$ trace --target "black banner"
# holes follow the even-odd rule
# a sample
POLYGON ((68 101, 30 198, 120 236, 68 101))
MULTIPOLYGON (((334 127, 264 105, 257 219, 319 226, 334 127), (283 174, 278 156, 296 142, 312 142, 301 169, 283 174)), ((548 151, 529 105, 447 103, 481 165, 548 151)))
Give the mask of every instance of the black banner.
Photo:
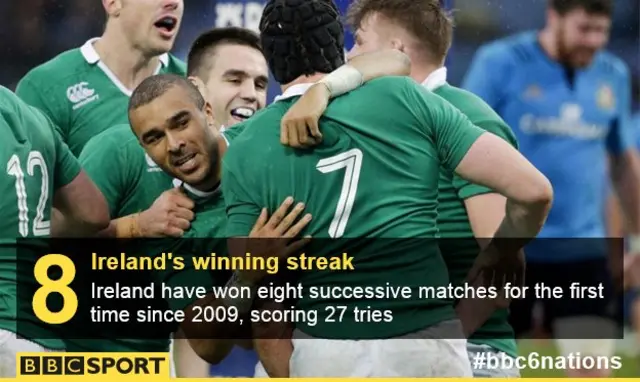
POLYGON ((530 311, 535 304, 542 305, 546 321, 588 316, 612 322, 613 331, 597 330, 588 324, 569 326, 581 329, 554 331, 555 337, 586 338, 622 338, 622 302, 619 283, 622 279, 609 269, 608 257, 622 256, 622 241, 614 239, 539 239, 528 247, 538 255, 528 261, 525 285, 516 285, 513 279, 492 280, 482 277, 472 280, 464 280, 477 255, 478 247, 473 240, 381 239, 313 240, 300 251, 283 256, 278 250, 282 243, 268 240, 243 242, 244 250, 231 257, 226 252, 226 239, 177 240, 49 240, 46 246, 29 245, 31 240, 19 240, 17 255, 17 296, 7 297, 17 316, 17 332, 24 338, 165 340, 185 322, 208 330, 184 330, 188 333, 221 333, 210 329, 212 325, 226 325, 220 338, 280 338, 292 335, 293 330, 317 338, 362 339, 427 337, 457 338, 462 331, 455 325, 456 309, 464 302, 470 308, 459 310, 463 324, 475 320, 482 310, 496 310, 483 328, 474 334, 475 338, 514 338, 508 319, 520 335, 524 326, 533 325, 530 311), (255 288, 241 282, 228 283, 234 271, 255 279, 265 276, 255 288), (505 297, 511 298, 511 316, 505 308, 505 297))

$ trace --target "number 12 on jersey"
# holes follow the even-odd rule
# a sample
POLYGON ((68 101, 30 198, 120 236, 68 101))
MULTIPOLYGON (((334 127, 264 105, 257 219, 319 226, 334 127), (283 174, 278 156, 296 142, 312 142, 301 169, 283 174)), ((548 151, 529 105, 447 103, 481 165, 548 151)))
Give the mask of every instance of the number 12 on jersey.
POLYGON ((363 154, 361 150, 357 149, 352 149, 340 154, 320 160, 316 166, 317 170, 325 174, 345 168, 344 177, 335 213, 330 225, 328 233, 331 238, 339 238, 344 235, 345 229, 353 208, 357 191, 363 158, 363 154))
MULTIPOLYGON (((41 153, 37 151, 30 151, 27 160, 27 171, 30 176, 35 176, 35 167, 40 167, 41 179, 40 195, 36 210, 36 215, 33 221, 33 236, 45 236, 50 234, 50 222, 44 220, 44 214, 47 204, 49 189, 49 176, 45 160, 41 153)), ((29 211, 27 199, 27 191, 25 183, 25 175, 22 169, 20 158, 15 154, 13 154, 7 164, 7 174, 11 176, 15 177, 15 186, 18 208, 18 229, 20 236, 25 237, 29 235, 29 211)))

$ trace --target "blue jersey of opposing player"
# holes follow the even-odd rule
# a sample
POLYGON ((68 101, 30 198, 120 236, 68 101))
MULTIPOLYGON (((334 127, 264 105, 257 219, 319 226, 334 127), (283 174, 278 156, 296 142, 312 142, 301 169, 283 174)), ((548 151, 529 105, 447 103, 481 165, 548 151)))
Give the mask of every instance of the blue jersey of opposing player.
MULTIPOLYGON (((588 67, 576 70, 571 77, 563 65, 551 59, 543 50, 534 32, 529 32, 493 42, 479 49, 464 82, 464 87, 480 96, 495 109, 516 133, 522 153, 549 178, 554 188, 554 203, 546 224, 538 237, 545 238, 590 238, 605 237, 604 207, 607 178, 607 153, 619 155, 636 144, 630 121, 630 79, 627 67, 621 60, 606 52, 598 52, 588 67)), ((606 255, 603 249, 588 246, 580 250, 549 254, 544 251, 527 252, 530 259, 565 260, 569 257, 593 257, 606 255)))

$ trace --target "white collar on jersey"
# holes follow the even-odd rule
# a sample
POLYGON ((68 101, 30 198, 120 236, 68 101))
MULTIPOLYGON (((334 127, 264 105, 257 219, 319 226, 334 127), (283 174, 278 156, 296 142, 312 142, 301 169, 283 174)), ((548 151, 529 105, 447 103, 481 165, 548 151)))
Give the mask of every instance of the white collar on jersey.
MULTIPOLYGON (((125 86, 115 75, 101 60, 93 44, 100 39, 98 38, 92 38, 87 41, 80 49, 81 54, 90 65, 97 64, 100 68, 114 84, 117 87, 126 95, 130 97, 133 92, 125 86)), ((169 55, 166 53, 159 56, 160 64, 154 74, 158 74, 161 68, 168 65, 169 59, 169 55)))
MULTIPOLYGON (((186 190, 187 190, 194 195, 198 197, 204 198, 212 195, 217 192, 220 188, 221 186, 220 185, 215 189, 212 191, 206 192, 198 190, 194 188, 188 184, 180 180, 180 179, 175 178, 174 177, 173 182, 174 187, 179 187, 183 185, 186 190)), ((222 134, 223 137, 228 148, 229 142, 227 138, 222 134)))
MULTIPOLYGON (((94 47, 93 44, 101 38, 98 37, 96 38, 92 38, 85 42, 80 49, 81 52, 86 61, 90 64, 94 64, 100 61, 100 57, 94 47)), ((167 66, 169 61, 169 57, 168 52, 159 56, 159 59, 163 66, 167 66)))
MULTIPOLYGON (((212 191, 206 192, 198 190, 186 183, 182 184, 186 190, 194 195, 199 198, 205 198, 211 196, 217 192, 220 189, 221 185, 218 185, 218 187, 212 191)), ((177 179, 174 180, 174 185, 177 183, 175 182, 177 179)))
POLYGON ((422 83, 422 87, 423 86, 429 90, 432 91, 446 84, 447 82, 447 67, 442 67, 432 72, 422 83))
POLYGON ((230 143, 228 139, 224 133, 224 132, 229 129, 225 129, 223 125, 220 130, 220 134, 223 138, 224 139, 227 146, 228 148, 230 144, 230 143))
POLYGON ((303 95, 309 88, 316 83, 301 83, 303 84, 298 84, 290 86, 283 94, 275 97, 274 102, 297 96, 303 95))

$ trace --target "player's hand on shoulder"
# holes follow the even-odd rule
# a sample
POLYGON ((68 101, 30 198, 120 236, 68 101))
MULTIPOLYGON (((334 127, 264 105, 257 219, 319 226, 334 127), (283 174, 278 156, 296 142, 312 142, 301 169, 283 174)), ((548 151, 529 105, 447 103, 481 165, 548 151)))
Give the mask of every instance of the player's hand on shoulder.
MULTIPOLYGON (((262 210, 260 215, 247 238, 241 239, 245 242, 244 249, 254 257, 272 257, 285 258, 299 251, 310 241, 310 237, 297 237, 313 218, 310 214, 302 215, 305 207, 304 203, 294 203, 293 197, 288 197, 270 217, 266 208, 262 210)), ((267 274, 265 270, 248 270, 246 271, 237 271, 243 280, 249 282, 260 282, 267 274)))
POLYGON ((183 235, 185 231, 189 229, 191 222, 194 218, 194 214, 192 210, 194 207, 194 202, 179 188, 173 188, 173 189, 163 192, 155 201, 150 208, 142 212, 138 216, 138 224, 142 237, 179 237, 183 235))
POLYGON ((322 135, 319 128, 319 120, 327 108, 330 97, 329 91, 326 85, 318 83, 309 88, 289 109, 283 117, 281 121, 281 144, 296 148, 307 148, 315 146, 322 142, 322 135))

